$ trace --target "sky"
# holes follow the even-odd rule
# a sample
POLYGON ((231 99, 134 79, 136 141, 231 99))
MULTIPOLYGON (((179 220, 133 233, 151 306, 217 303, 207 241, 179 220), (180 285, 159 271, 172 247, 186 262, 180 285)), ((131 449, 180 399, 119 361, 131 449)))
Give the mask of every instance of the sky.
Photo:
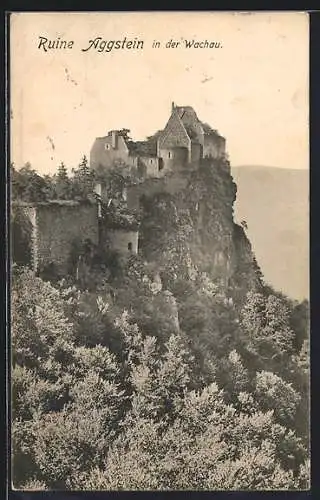
POLYGON ((190 105, 195 109, 200 119, 208 123, 226 138, 231 165, 263 165, 286 168, 308 168, 309 149, 308 140, 308 50, 308 14, 295 12, 245 13, 190 12, 109 13, 12 13, 10 33, 11 159, 18 168, 28 161, 41 173, 53 173, 62 160, 69 169, 78 164, 84 153, 88 156, 95 137, 104 136, 112 129, 129 128, 133 139, 140 140, 164 127, 170 115, 172 100, 178 105, 190 105), (138 39, 143 41, 143 49, 100 52, 92 48, 86 51, 90 40, 100 36, 104 40, 138 39), (52 40, 74 41, 72 49, 39 49, 39 36, 52 40), (184 39, 220 43, 219 48, 185 48, 184 39), (170 39, 181 42, 177 48, 165 48, 170 39), (154 40, 160 41, 161 48, 151 48, 154 40))

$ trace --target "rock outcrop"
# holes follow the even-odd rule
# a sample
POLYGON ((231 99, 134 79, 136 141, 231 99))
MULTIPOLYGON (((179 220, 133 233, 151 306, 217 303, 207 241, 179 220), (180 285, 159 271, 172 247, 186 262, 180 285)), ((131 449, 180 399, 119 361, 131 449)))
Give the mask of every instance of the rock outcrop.
POLYGON ((171 289, 178 278, 194 280, 201 274, 205 273, 219 289, 238 300, 245 296, 247 291, 261 287, 260 274, 249 241, 243 228, 235 223, 233 217, 233 205, 236 198, 236 186, 224 159, 207 159, 202 161, 199 169, 188 172, 186 186, 175 190, 169 189, 142 197, 142 219, 140 229, 139 251, 147 261, 157 263, 166 288, 171 289))

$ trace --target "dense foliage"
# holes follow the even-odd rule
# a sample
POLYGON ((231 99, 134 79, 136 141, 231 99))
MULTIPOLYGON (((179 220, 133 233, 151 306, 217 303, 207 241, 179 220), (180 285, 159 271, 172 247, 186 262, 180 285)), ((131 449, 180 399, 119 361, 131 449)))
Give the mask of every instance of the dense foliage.
POLYGON ((162 288, 153 268, 133 257, 112 280, 101 277, 93 293, 65 279, 54 286, 23 268, 14 268, 12 296, 12 323, 13 365, 12 372, 14 485, 19 488, 106 489, 200 489, 296 489, 308 487, 308 432, 299 424, 307 419, 308 360, 306 338, 295 347, 295 333, 289 325, 298 307, 276 296, 250 293, 239 317, 231 304, 227 303, 207 277, 202 277, 202 284, 189 291, 185 303, 162 288))
POLYGON ((29 163, 17 170, 12 164, 10 173, 11 181, 11 195, 13 200, 28 202, 43 202, 57 199, 60 200, 69 200, 86 199, 93 195, 94 174, 89 167, 87 159, 85 155, 76 169, 72 169, 72 175, 68 176, 68 171, 63 162, 58 167, 56 174, 52 175, 41 175, 35 171, 29 163))
MULTIPOLYGON (((56 276, 36 275, 22 265, 25 257, 16 252, 12 280, 12 426, 14 487, 22 489, 150 490, 292 490, 309 488, 309 366, 308 303, 292 301, 265 284, 242 227, 234 224, 232 207, 237 190, 225 165, 204 165, 191 174, 188 187, 173 194, 161 192, 142 199, 139 214, 127 210, 122 196, 128 181, 125 167, 98 174, 109 187, 107 207, 102 205, 103 215, 109 226, 134 227, 140 222, 139 255, 124 255, 101 248, 83 254, 82 269, 60 280, 56 276), (223 278, 234 255, 238 258, 228 284, 223 278), (213 258, 216 254, 223 258, 221 268, 213 258)), ((85 158, 70 178, 63 163, 54 177, 40 177, 29 165, 18 171, 11 169, 13 199, 32 202, 53 199, 82 199, 92 196, 94 178, 85 158)), ((14 237, 22 241, 28 237, 28 224, 19 224, 23 227, 14 237)), ((16 210, 15 217, 23 216, 16 210)))

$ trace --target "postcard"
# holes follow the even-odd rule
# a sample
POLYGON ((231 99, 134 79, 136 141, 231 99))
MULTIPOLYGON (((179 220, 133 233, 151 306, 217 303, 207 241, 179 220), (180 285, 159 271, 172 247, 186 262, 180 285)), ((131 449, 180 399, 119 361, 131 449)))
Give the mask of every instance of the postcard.
POLYGON ((17 12, 10 14, 10 116, 11 360, 11 477, 14 490, 143 491, 223 491, 308 490, 310 486, 309 295, 308 230, 309 226, 308 183, 309 159, 309 20, 306 12, 193 12, 17 12))

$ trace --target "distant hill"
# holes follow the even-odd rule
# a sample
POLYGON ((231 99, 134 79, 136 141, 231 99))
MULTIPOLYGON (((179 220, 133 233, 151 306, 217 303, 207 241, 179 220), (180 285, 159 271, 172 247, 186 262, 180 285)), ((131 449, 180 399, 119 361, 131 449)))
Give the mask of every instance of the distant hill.
POLYGON ((300 170, 258 166, 240 166, 232 168, 232 174, 238 187, 237 198, 235 205, 235 221, 245 220, 248 226, 247 233, 259 264, 267 282, 277 289, 296 299, 308 298, 309 294, 309 197, 309 170, 300 170))

